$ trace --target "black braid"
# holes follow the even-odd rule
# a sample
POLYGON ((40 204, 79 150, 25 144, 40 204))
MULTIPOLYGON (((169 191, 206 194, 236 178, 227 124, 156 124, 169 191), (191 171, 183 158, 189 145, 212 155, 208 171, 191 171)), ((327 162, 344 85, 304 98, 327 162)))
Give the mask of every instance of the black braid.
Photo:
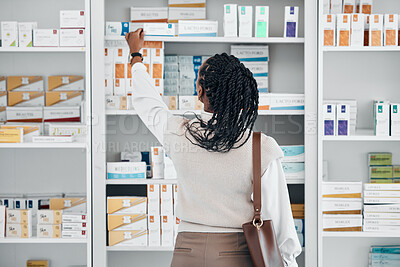
POLYGON ((242 146, 249 138, 252 132, 246 129, 252 130, 258 114, 258 103, 259 99, 257 85, 252 73, 235 57, 224 54, 217 54, 207 60, 200 70, 199 75, 199 84, 203 89, 209 100, 211 108, 214 112, 212 117, 209 121, 205 121, 196 115, 197 120, 187 123, 186 128, 188 133, 193 137, 194 141, 187 137, 192 143, 205 149, 212 152, 220 152, 224 153, 242 146), (247 132, 245 139, 240 145, 236 145, 244 136, 247 132))

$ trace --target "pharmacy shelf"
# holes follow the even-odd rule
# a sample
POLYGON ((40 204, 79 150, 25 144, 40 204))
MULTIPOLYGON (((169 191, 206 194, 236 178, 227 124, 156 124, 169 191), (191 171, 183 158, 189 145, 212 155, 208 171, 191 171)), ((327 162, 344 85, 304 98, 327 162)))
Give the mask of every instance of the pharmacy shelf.
POLYGON ((374 134, 374 130, 370 129, 360 129, 358 130, 357 130, 355 135, 345 136, 323 136, 323 140, 326 141, 400 141, 400 136, 392 137, 394 136, 375 136, 374 134))
MULTIPOLYGON (((261 110, 257 113, 260 115, 304 115, 304 110, 261 110)), ((137 112, 134 110, 106 110, 106 115, 137 115, 137 112)), ((172 110, 171 112, 175 115, 190 115, 194 113, 196 114, 200 114, 202 112, 199 110, 172 110)))
POLYGON ((0 238, 0 244, 83 244, 87 243, 87 239, 71 239, 51 238, 41 238, 33 237, 31 238, 0 238))
POLYGON ((322 51, 323 50, 325 52, 391 52, 400 51, 400 47, 392 46, 394 47, 323 47, 322 51))
POLYGON ((109 179, 111 180, 106 180, 106 184, 111 185, 135 185, 154 184, 177 184, 178 181, 175 179, 109 179))
POLYGON ((86 148, 87 144, 82 142, 72 142, 70 143, 0 143, 0 149, 3 148, 50 148, 54 148, 58 149, 63 148, 86 148))
MULTIPOLYGON (((305 39, 303 38, 287 38, 279 37, 261 38, 249 37, 251 38, 239 37, 172 37, 146 36, 144 41, 159 41, 177 43, 254 43, 261 44, 266 43, 275 44, 273 43, 280 44, 287 44, 300 43, 298 44, 304 43, 305 39)), ((105 36, 105 41, 125 41, 125 36, 105 36)))
POLYGON ((305 182, 305 180, 303 179, 290 179, 286 181, 288 185, 289 184, 304 184, 305 182))
POLYGON ((142 251, 155 252, 172 252, 174 251, 174 247, 156 247, 142 246, 144 247, 136 246, 115 246, 111 247, 107 247, 107 251, 137 251, 144 252, 142 251))
POLYGON ((323 232, 322 236, 326 238, 353 238, 357 237, 372 238, 387 238, 391 237, 396 238, 400 238, 400 233, 390 232, 323 232))
POLYGON ((87 48, 83 47, 0 47, 0 52, 49 52, 85 52, 87 48))

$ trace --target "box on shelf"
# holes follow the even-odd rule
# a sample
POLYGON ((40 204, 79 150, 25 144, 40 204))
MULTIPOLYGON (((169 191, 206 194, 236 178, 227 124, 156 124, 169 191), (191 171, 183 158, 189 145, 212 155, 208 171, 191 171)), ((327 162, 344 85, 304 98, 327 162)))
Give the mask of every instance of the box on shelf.
POLYGON ((18 36, 19 42, 19 47, 32 47, 33 45, 33 30, 37 28, 37 22, 22 22, 18 23, 18 30, 19 38, 18 36))
POLYGON ((336 45, 336 33, 335 35, 336 29, 336 15, 332 14, 326 14, 324 15, 323 16, 323 23, 322 21, 323 26, 324 44, 324 46, 332 46, 332 47, 336 45))
POLYGON ((284 33, 284 37, 287 38, 297 38, 298 36, 298 25, 299 21, 298 19, 299 7, 289 6, 285 6, 285 16, 284 33))
POLYGON ((148 229, 147 220, 147 215, 145 214, 109 214, 108 217, 108 226, 107 230, 109 231, 118 230, 124 231, 129 230, 146 230, 148 229))
POLYGON ((156 184, 151 184, 147 185, 147 198, 148 204, 147 202, 148 208, 148 214, 153 214, 155 215, 160 214, 160 185, 156 184))
POLYGON ((48 107, 50 106, 55 107, 63 107, 80 106, 83 100, 83 92, 81 91, 47 91, 45 96, 46 102, 45 100, 47 108, 48 107))
POLYGON ((172 160, 165 152, 164 154, 164 179, 177 179, 177 173, 172 160))
POLYGON ((73 214, 67 213, 63 213, 62 216, 62 223, 85 223, 87 222, 87 218, 86 214, 79 213, 73 214))
POLYGON ((237 4, 225 4, 224 7, 224 21, 223 25, 224 31, 224 37, 237 37, 238 35, 238 19, 237 4))
POLYGON ((65 213, 86 213, 87 208, 86 207, 86 197, 78 197, 74 198, 51 198, 50 201, 50 210, 62 210, 64 214, 65 213))
POLYGON ((44 136, 33 136, 32 138, 32 142, 37 143, 70 143, 75 141, 75 140, 74 136, 48 136, 42 135, 44 136))
POLYGON ((181 36, 185 36, 194 37, 192 36, 201 37, 216 37, 218 34, 218 21, 205 20, 201 21, 193 20, 180 20, 178 23, 178 35, 181 36))
POLYGON ((347 13, 351 14, 353 13, 357 13, 356 10, 356 1, 354 0, 343 0, 343 13, 347 13))
POLYGON ((322 117, 323 115, 324 135, 327 136, 334 136, 336 131, 336 105, 334 104, 323 104, 323 112, 322 117))
POLYGON ((52 224, 59 225, 62 223, 62 217, 63 213, 62 210, 53 210, 39 209, 38 211, 37 209, 37 214, 38 224, 45 225, 47 224, 54 225, 52 224))
POLYGON ((359 198, 332 198, 324 197, 322 201, 322 210, 323 214, 361 214, 362 212, 362 202, 361 197, 359 198))
POLYGON ((373 0, 360 0, 360 13, 367 14, 372 14, 372 10, 373 0))
POLYGON ((115 96, 109 95, 111 96, 106 96, 106 100, 105 98, 106 104, 106 109, 109 110, 127 110, 127 96, 115 96))
POLYGON ((205 7, 206 5, 206 0, 169 0, 168 2, 168 6, 171 7, 205 7))
POLYGON ((238 6, 238 13, 239 33, 239 37, 252 37, 253 35, 253 7, 251 6, 238 6))
POLYGON ((370 180, 372 178, 378 179, 382 178, 391 179, 393 178, 393 167, 391 166, 370 166, 369 169, 369 176, 370 180))
POLYGON ((49 262, 46 260, 27 260, 27 264, 26 267, 47 267, 49 266, 49 262))
POLYGON ((325 14, 329 14, 331 11, 331 0, 323 0, 323 12, 324 16, 325 14))
POLYGON ((153 179, 157 179, 164 178, 164 148, 162 147, 151 147, 151 159, 152 177, 153 179))
POLYGON ((7 218, 6 223, 9 224, 32 224, 32 210, 22 209, 7 209, 7 218))
POLYGON ((267 6, 256 6, 255 23, 255 37, 266 38, 270 37, 269 36, 269 7, 267 6))
POLYGON ((42 122, 43 120, 43 108, 41 107, 6 107, 7 122, 42 122))
POLYGON ((160 215, 158 214, 154 214, 154 215, 149 213, 148 218, 148 246, 161 246, 161 230, 160 215))
POLYGON ((85 45, 85 30, 83 29, 61 29, 60 32, 60 46, 63 47, 84 47, 85 45))
POLYGON ((379 14, 375 14, 370 16, 370 25, 369 44, 371 46, 383 46, 383 15, 379 14))
POLYGON ((330 13, 333 14, 339 14, 343 13, 343 0, 330 0, 330 13))
POLYGON ((7 223, 6 226, 6 237, 9 238, 28 238, 32 237, 32 225, 26 224, 17 224, 7 223))
POLYGON ((168 16, 168 22, 171 23, 178 23, 179 20, 205 20, 206 18, 206 8, 204 7, 169 7, 168 16))
MULTIPOLYGON (((366 232, 391 232, 396 233, 400 231, 400 226, 380 226, 370 225, 366 225, 363 227, 363 231, 366 232)), ((386 266, 388 265, 383 265, 386 266)), ((393 266, 395 266, 394 264, 393 266)))
POLYGON ((362 231, 362 215, 352 215, 354 214, 348 215, 338 215, 324 214, 323 217, 323 231, 362 231))
POLYGON ((148 239, 147 230, 133 230, 121 231, 115 230, 117 231, 110 231, 108 232, 109 236, 109 246, 147 246, 148 242, 148 239))
POLYGON ((337 45, 340 46, 350 46, 350 42, 351 22, 351 15, 347 14, 338 14, 337 17, 337 45))
POLYGON ((87 232, 86 230, 70 231, 64 231, 63 229, 62 234, 62 238, 77 239, 83 239, 87 237, 87 232))
POLYGON ((146 214, 147 212, 147 198, 145 197, 107 197, 107 213, 110 214, 146 214))
POLYGON ((85 222, 73 222, 69 223, 63 222, 62 226, 62 230, 65 231, 78 231, 87 230, 87 223, 85 222))
POLYGON ((34 29, 33 32, 33 46, 36 47, 59 47, 60 44, 59 31, 58 29, 34 29))
POLYGON ((168 22, 168 8, 166 7, 131 7, 130 10, 130 16, 131 22, 136 23, 144 23, 148 22, 157 23, 168 22))
POLYGON ((374 132, 376 136, 389 136, 390 132, 390 110, 389 103, 385 101, 380 101, 374 103, 374 132))
POLYGON ((125 36, 129 31, 129 22, 111 22, 107 21, 106 24, 106 36, 125 36))
POLYGON ((84 78, 83 76, 73 75, 62 75, 58 76, 49 76, 48 79, 48 91, 85 91, 84 78))
POLYGON ((146 163, 144 162, 108 162, 107 165, 107 179, 135 179, 139 178, 145 179, 146 177, 146 163))
POLYGON ((360 47, 364 46, 364 27, 365 23, 364 22, 365 16, 362 14, 352 14, 351 17, 351 40, 350 42, 352 47, 360 47))
POLYGON ((400 136, 400 114, 399 112, 400 104, 397 104, 391 103, 390 108, 390 136, 400 136))
POLYGON ((62 234, 61 233, 61 224, 50 224, 44 225, 38 224, 37 229, 37 237, 40 238, 61 238, 62 234))
POLYGON ((0 91, 3 92, 7 90, 6 83, 6 77, 4 76, 0 76, 0 91))
POLYGON ((44 107, 43 112, 44 116, 43 117, 44 122, 81 122, 81 109, 79 106, 73 107, 57 107, 53 106, 51 107, 44 107))
POLYGON ((304 154, 305 150, 304 145, 290 145, 286 146, 280 146, 284 154, 284 157, 282 158, 282 162, 304 162, 305 160, 305 156, 304 154))
POLYGON ((161 215, 173 215, 173 188, 172 184, 167 184, 169 185, 164 184, 160 186, 161 188, 161 195, 160 193, 161 201, 160 209, 161 211, 161 215))
POLYGON ((178 97, 179 101, 179 106, 178 104, 179 110, 202 110, 203 108, 203 103, 200 102, 197 96, 181 96, 181 95, 178 97))
POLYGON ((374 153, 368 153, 368 165, 371 166, 385 166, 392 165, 392 153, 388 152, 378 152, 374 153))
POLYGON ((42 76, 8 76, 7 79, 7 91, 44 91, 44 87, 43 78, 42 76))
POLYGON ((300 162, 282 162, 282 167, 285 174, 285 176, 287 180, 296 179, 305 179, 305 164, 300 162))
POLYGON ((170 215, 164 215, 160 217, 162 218, 161 225, 161 246, 163 246, 172 247, 174 244, 174 227, 173 216, 172 214, 170 215))
POLYGON ((64 135, 70 136, 68 135, 75 136, 85 136, 87 133, 87 125, 78 123, 74 124, 58 123, 48 123, 49 135, 56 135, 66 136, 64 135))
POLYGON ((85 14, 84 10, 60 10, 60 28, 63 29, 74 28, 72 29, 81 28, 85 28, 85 14))
POLYGON ((1 33, 2 47, 17 47, 19 46, 18 35, 18 22, 14 21, 3 21, 0 23, 1 27, 1 33))
POLYGON ((281 94, 270 93, 266 94, 259 94, 259 110, 304 110, 304 94, 281 94))
POLYGON ((175 36, 176 33, 175 24, 167 23, 144 23, 143 28, 144 26, 144 31, 147 36, 167 36, 171 37, 175 36))
POLYGON ((366 14, 364 14, 364 46, 369 46, 370 42, 369 44, 369 40, 370 32, 369 34, 370 24, 370 20, 371 16, 366 14))
MULTIPOLYGON (((0 129, 5 130, 11 130, 22 129, 23 131, 23 142, 32 142, 32 138, 35 136, 39 136, 41 132, 39 126, 33 125, 13 125, 8 124, 4 125, 1 125, 0 129)), ((21 205, 22 207, 22 202, 21 205)))
POLYGON ((399 22, 399 18, 398 14, 385 14, 384 17, 384 45, 387 46, 398 46, 398 42, 399 22))
POLYGON ((9 92, 8 93, 8 106, 13 107, 40 107, 44 106, 45 92, 41 91, 25 91, 27 92, 19 91, 11 91, 9 92))
POLYGON ((336 108, 336 135, 339 136, 346 136, 350 135, 350 117, 351 119, 350 112, 350 106, 346 104, 338 104, 336 108))

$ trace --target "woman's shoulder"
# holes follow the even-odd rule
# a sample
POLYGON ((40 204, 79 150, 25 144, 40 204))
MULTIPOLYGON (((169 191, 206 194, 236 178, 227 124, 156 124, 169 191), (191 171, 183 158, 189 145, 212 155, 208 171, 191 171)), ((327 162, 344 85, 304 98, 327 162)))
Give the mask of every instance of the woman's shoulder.
POLYGON ((166 134, 175 134, 180 135, 184 133, 186 128, 186 124, 190 121, 188 119, 182 116, 171 116, 168 120, 165 131, 163 132, 166 134))
POLYGON ((283 152, 282 150, 274 138, 263 133, 261 138, 262 154, 263 152, 262 158, 270 162, 283 157, 283 152))

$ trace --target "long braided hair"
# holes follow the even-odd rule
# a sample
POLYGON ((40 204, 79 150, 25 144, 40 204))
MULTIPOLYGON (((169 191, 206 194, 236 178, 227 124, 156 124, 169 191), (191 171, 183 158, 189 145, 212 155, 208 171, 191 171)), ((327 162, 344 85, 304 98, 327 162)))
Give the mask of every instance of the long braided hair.
POLYGON ((214 113, 210 120, 205 121, 196 115, 197 120, 186 123, 186 136, 193 144, 212 152, 220 152, 224 153, 242 146, 250 138, 251 132, 246 129, 252 130, 258 114, 258 103, 259 99, 257 85, 252 73, 234 56, 225 54, 217 54, 207 60, 200 69, 198 78, 199 84, 205 92, 214 113), (244 142, 238 145, 236 144, 245 137, 244 142), (194 140, 187 136, 188 132, 194 140))

